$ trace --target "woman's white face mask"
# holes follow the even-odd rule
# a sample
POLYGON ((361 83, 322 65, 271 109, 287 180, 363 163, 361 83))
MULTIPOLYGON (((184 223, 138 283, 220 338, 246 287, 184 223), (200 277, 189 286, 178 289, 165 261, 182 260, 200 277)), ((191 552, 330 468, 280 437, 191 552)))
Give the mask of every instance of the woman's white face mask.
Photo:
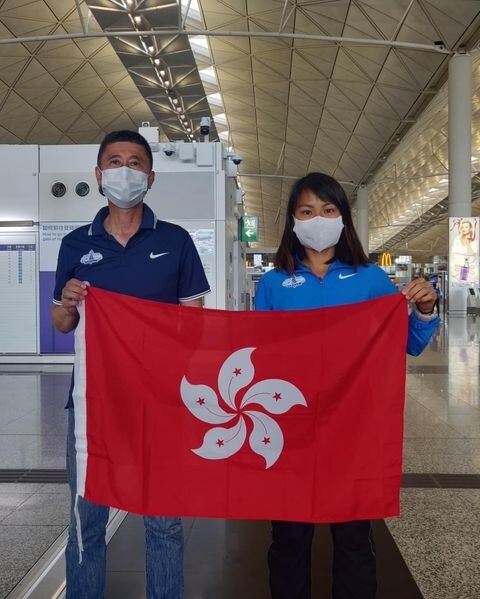
POLYGON ((101 186, 104 194, 115 206, 125 209, 132 208, 141 202, 144 198, 148 189, 148 175, 144 172, 124 166, 124 167, 113 168, 102 170, 102 177, 101 186))
POLYGON ((310 248, 320 252, 337 244, 341 235, 344 226, 341 216, 330 218, 318 216, 307 220, 299 220, 294 217, 294 225, 293 230, 300 242, 305 247, 310 248))

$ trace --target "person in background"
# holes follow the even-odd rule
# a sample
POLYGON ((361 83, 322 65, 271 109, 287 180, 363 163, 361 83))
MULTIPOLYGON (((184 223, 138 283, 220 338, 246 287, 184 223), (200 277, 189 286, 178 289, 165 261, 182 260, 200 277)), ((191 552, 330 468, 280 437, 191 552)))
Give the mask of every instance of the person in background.
MULTIPOLYGON (((262 277, 257 288, 256 310, 284 310, 311 309, 355 303, 398 292, 382 268, 370 263, 355 231, 347 198, 341 185, 330 176, 319 173, 310 173, 296 182, 291 190, 283 236, 275 258, 275 268, 262 277)), ((371 522, 367 520, 331 524, 333 544, 333 599, 373 599, 376 594, 376 557, 371 522)), ((274 521, 272 525, 272 542, 268 555, 272 599, 309 599, 311 591, 311 547, 315 524, 309 523, 274 521)), ((417 356, 426 346, 439 321, 435 308, 436 295, 431 286, 424 278, 417 278, 403 287, 402 293, 413 305, 409 320, 407 352, 417 356)))
MULTIPOLYGON (((147 141, 136 132, 124 130, 109 133, 100 145, 95 173, 101 195, 106 196, 108 204, 99 211, 92 223, 74 230, 63 239, 58 258, 52 313, 54 327, 64 333, 75 329, 79 321, 78 306, 88 294, 89 285, 115 292, 150 300, 200 307, 210 289, 198 254, 188 232, 176 225, 159 220, 143 200, 155 177, 151 150, 147 141)), ((83 544, 81 562, 77 540, 77 524, 74 511, 76 490, 75 409, 72 398, 73 379, 68 404, 67 470, 72 500, 71 517, 66 555, 67 599, 99 599, 104 596, 106 557, 105 533, 110 507, 94 504, 80 497, 77 506, 83 544)), ((147 599, 181 599, 183 595, 183 533, 179 517, 145 517, 147 599)))

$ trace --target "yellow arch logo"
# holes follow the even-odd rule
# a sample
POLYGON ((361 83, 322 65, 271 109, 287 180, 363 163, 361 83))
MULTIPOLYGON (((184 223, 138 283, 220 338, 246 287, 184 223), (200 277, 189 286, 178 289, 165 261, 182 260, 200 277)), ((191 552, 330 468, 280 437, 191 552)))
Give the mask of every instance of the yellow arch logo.
POLYGON ((392 266, 392 256, 391 254, 387 252, 383 252, 381 255, 379 264, 381 265, 379 266, 392 266))

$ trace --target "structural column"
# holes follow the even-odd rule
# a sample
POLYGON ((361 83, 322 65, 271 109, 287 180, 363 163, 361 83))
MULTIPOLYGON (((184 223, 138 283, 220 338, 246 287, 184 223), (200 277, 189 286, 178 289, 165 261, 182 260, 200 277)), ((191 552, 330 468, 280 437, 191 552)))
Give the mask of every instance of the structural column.
POLYGON ((457 54, 450 59, 448 74, 448 149, 449 171, 449 217, 471 217, 471 143, 472 97, 472 60, 470 54, 457 54))
POLYGON ((357 223, 356 230, 365 252, 368 257, 369 249, 369 230, 368 223, 369 225, 368 214, 368 186, 361 184, 357 191, 356 209, 357 217, 357 223))
MULTIPOLYGON (((457 54, 450 59, 448 73, 448 149, 449 171, 449 217, 471 217, 471 185, 472 173, 471 150, 472 136, 471 132, 472 98, 472 60, 469 54, 457 54)), ((449 251, 449 286, 448 311, 450 315, 466 316, 468 288, 459 284, 453 275, 458 266, 455 262, 454 252, 449 251)), ((453 233, 449 224, 449 248, 451 248, 450 237, 453 233)))

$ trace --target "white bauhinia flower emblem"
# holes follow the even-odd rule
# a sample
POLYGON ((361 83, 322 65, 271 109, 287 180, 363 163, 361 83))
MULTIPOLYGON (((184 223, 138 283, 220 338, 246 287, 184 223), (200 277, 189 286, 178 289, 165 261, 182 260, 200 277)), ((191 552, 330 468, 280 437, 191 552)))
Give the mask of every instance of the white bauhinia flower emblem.
POLYGON ((263 411, 258 411, 254 406, 262 407, 271 414, 283 414, 295 405, 307 405, 303 395, 296 386, 284 380, 278 379, 266 379, 255 384, 247 390, 240 403, 236 399, 237 392, 252 383, 255 372, 250 356, 256 348, 243 348, 231 354, 222 365, 218 378, 218 389, 229 410, 225 411, 219 404, 216 392, 207 385, 192 385, 184 376, 181 382, 180 389, 182 400, 190 412, 197 418, 207 423, 217 425, 225 425, 230 422, 231 426, 215 426, 206 432, 202 446, 191 451, 206 459, 225 459, 238 452, 246 440, 247 428, 245 418, 249 419, 253 426, 249 438, 250 448, 265 459, 267 469, 279 459, 284 443, 283 433, 277 422, 263 411))

